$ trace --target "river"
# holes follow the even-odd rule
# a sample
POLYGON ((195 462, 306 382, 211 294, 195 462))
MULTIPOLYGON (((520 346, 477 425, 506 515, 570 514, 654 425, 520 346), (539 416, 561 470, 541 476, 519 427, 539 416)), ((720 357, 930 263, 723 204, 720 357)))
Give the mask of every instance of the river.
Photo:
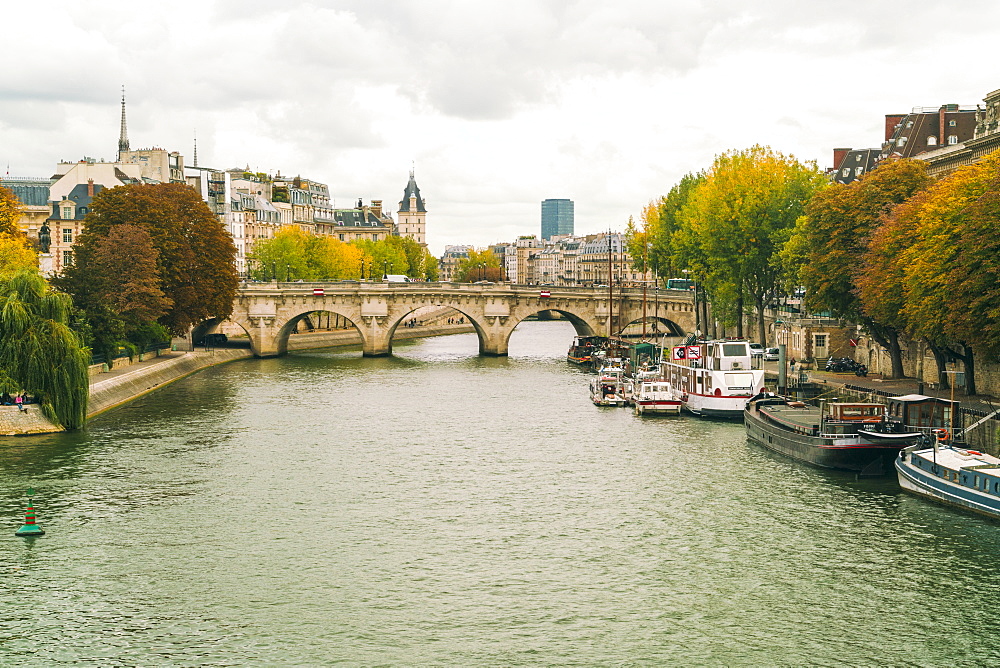
POLYGON ((315 351, 276 359, 239 361, 200 372, 93 420, 84 433, 6 439, 0 446, 0 489, 5 530, 0 537, 0 665, 21 666, 583 665, 996 665, 1000 660, 996 603, 1000 526, 901 494, 893 479, 865 480, 808 468, 748 444, 741 424, 682 418, 638 418, 628 409, 595 408, 587 399, 588 374, 564 361, 573 328, 563 322, 526 322, 514 333, 508 358, 479 358, 474 334, 396 343, 393 358, 362 358, 357 350, 315 351), (36 487, 35 507, 46 536, 27 540, 12 535, 23 519, 23 490, 36 487))

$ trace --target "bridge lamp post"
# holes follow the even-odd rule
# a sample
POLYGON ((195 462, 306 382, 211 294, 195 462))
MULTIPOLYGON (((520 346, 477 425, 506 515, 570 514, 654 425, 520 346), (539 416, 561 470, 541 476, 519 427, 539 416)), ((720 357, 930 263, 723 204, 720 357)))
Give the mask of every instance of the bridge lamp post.
POLYGON ((290 264, 286 264, 286 282, 290 282, 290 264))
POLYGON ((383 260, 384 271, 383 278, 383 279, 387 279, 388 273, 387 275, 388 268, 388 264, 387 260, 383 260))
POLYGON ((276 262, 272 262, 272 277, 275 283, 277 283, 278 282, 278 278, 276 268, 276 262))

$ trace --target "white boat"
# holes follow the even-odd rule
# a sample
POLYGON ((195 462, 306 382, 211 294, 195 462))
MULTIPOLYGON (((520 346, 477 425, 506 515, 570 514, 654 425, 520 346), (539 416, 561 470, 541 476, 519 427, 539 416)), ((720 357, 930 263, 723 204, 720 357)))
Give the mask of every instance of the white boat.
POLYGON ((638 381, 638 388, 633 399, 636 414, 647 414, 678 415, 681 411, 681 400, 675 397, 669 382, 657 380, 649 379, 638 381))
POLYGON ((899 484, 905 491, 955 507, 971 511, 1000 520, 1000 458, 979 451, 935 443, 931 448, 924 444, 916 445, 902 450, 895 463, 899 484))
POLYGON ((684 408, 694 414, 709 417, 741 419, 747 404, 751 398, 764 390, 764 369, 754 368, 749 342, 743 340, 718 340, 670 348, 670 360, 661 361, 661 374, 664 380, 670 383, 674 397, 680 399, 684 408))
POLYGON ((590 386, 590 394, 592 402, 598 406, 626 406, 628 402, 627 384, 623 373, 619 371, 606 370, 592 379, 590 386))

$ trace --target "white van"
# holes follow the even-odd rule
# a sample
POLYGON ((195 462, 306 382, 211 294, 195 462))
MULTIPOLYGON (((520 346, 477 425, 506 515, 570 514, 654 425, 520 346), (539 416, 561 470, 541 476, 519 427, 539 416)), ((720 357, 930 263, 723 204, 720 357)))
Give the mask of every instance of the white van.
POLYGON ((407 275, 401 275, 393 274, 391 275, 386 275, 382 278, 385 282, 396 283, 407 283, 412 281, 407 275))

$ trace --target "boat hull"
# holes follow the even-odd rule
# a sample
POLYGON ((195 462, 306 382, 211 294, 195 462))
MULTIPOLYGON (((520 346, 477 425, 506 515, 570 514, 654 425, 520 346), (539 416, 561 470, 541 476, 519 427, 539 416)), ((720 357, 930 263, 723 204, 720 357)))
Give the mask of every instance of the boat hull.
MULTIPOLYGON (((980 515, 1000 520, 1000 497, 988 491, 972 488, 944 478, 930 471, 926 471, 915 466, 911 457, 907 459, 896 457, 895 468, 900 487, 910 493, 955 508, 976 513, 980 515)), ((991 486, 999 484, 994 482, 991 486)))
POLYGON ((751 406, 744 413, 744 420, 748 437, 765 448, 786 456, 822 468, 874 474, 886 474, 892 472, 892 464, 904 444, 891 444, 887 445, 866 443, 857 438, 832 438, 821 436, 812 436, 784 430, 763 419, 755 408, 751 406))
POLYGON ((665 400, 661 401, 653 401, 635 400, 635 409, 637 413, 642 414, 665 415, 679 415, 681 411, 681 403, 678 401, 665 400))

